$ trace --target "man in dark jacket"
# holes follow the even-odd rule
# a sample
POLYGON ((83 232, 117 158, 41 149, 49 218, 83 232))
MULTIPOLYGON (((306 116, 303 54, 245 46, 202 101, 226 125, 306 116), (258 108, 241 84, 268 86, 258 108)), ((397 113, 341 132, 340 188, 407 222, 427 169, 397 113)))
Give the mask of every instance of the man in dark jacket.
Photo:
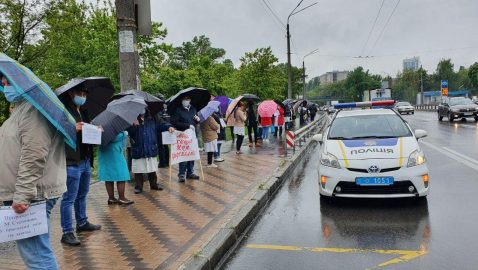
MULTIPOLYGON (((192 98, 185 96, 187 97, 183 97, 181 106, 178 107, 173 113, 171 117, 171 123, 177 130, 184 131, 188 129, 196 130, 196 126, 200 120, 198 116, 196 115, 197 113, 196 109, 190 104, 192 98)), ((188 161, 179 163, 179 171, 178 175, 180 183, 184 183, 186 179, 199 180, 199 176, 194 173, 194 161, 188 161)))
POLYGON ((312 104, 309 108, 310 116, 310 120, 313 121, 314 121, 316 115, 318 110, 316 105, 314 104, 312 104))
MULTIPOLYGON (((158 153, 159 163, 158 167, 161 168, 165 168, 169 167, 169 160, 170 156, 169 149, 168 145, 164 145, 162 141, 162 134, 158 133, 157 139, 158 145, 158 153)), ((162 125, 163 123, 168 124, 170 123, 170 116, 168 115, 166 110, 165 109, 158 112, 155 116, 155 120, 157 125, 162 125)))
POLYGON ((249 142, 249 147, 252 147, 254 143, 257 148, 261 145, 258 143, 258 124, 256 115, 254 109, 253 103, 254 102, 250 101, 248 102, 247 121, 248 136, 249 142), (252 132, 254 135, 254 142, 252 139, 252 132))
POLYGON ((67 178, 67 190, 62 196, 60 209, 61 211, 61 224, 63 233, 61 242, 71 246, 76 246, 80 245, 80 241, 74 234, 72 218, 72 209, 74 207, 76 223, 76 229, 77 233, 88 231, 93 231, 101 229, 101 225, 95 225, 89 222, 86 213, 86 200, 90 184, 91 169, 93 162, 93 149, 92 145, 82 143, 82 124, 90 122, 87 111, 80 108, 85 104, 87 93, 84 89, 76 89, 71 89, 63 99, 66 108, 76 120, 77 139, 76 143, 77 147, 76 151, 67 147, 66 152, 67 178))

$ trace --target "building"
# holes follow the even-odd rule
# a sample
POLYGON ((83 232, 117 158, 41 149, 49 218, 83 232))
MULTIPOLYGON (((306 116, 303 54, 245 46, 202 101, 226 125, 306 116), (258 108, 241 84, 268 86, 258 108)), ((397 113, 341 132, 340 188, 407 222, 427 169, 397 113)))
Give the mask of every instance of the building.
POLYGON ((380 89, 368 90, 364 91, 363 100, 364 101, 373 101, 388 100, 392 99, 391 96, 391 90, 390 88, 386 88, 384 89, 380 89))
POLYGON ((349 71, 331 71, 333 72, 328 72, 324 74, 319 77, 320 83, 321 85, 325 85, 335 83, 346 79, 349 73, 349 71))
MULTIPOLYGON (((422 104, 421 99, 421 92, 417 93, 417 95, 416 99, 417 103, 415 104, 434 105, 439 104, 442 100, 441 91, 426 91, 423 93, 424 99, 422 104)), ((448 93, 448 97, 469 97, 469 91, 467 90, 461 90, 459 91, 449 91, 448 93)))
POLYGON ((415 57, 408 59, 404 59, 403 62, 403 68, 404 72, 406 70, 417 71, 420 67, 420 61, 419 57, 415 57))

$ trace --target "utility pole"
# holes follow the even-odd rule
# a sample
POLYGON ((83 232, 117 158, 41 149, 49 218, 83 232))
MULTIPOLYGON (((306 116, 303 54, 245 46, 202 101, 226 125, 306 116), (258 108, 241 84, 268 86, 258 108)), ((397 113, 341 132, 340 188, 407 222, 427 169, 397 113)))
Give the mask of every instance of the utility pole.
POLYGON ((290 36, 289 27, 289 23, 287 23, 287 55, 288 63, 287 67, 288 75, 288 99, 292 99, 292 78, 291 61, 290 42, 290 36))
POLYGON ((303 59, 303 77, 302 75, 303 79, 303 98, 305 101, 306 97, 306 87, 305 80, 306 76, 305 67, 305 62, 303 59))
POLYGON ((421 105, 425 104, 424 103, 424 99, 423 84, 423 71, 422 64, 420 68, 421 82, 421 105))
POLYGON ((137 49, 137 35, 136 12, 135 0, 115 0, 117 17, 117 31, 118 35, 119 57, 120 78, 121 92, 124 92, 130 90, 140 90, 139 69, 139 57, 137 49))

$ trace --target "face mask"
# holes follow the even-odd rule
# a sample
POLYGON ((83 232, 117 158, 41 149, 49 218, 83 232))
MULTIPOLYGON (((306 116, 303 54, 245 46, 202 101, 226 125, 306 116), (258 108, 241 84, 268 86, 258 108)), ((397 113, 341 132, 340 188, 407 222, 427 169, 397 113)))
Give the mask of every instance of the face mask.
POLYGON ((19 93, 17 92, 13 86, 2 86, 4 87, 0 87, 0 92, 3 92, 5 96, 5 97, 9 103, 15 103, 20 101, 23 99, 19 93))
POLYGON ((190 104, 190 100, 182 100, 182 103, 183 107, 188 107, 190 104))
POLYGON ((74 104, 78 106, 80 106, 84 105, 86 101, 86 97, 82 97, 78 96, 75 95, 74 99, 73 100, 74 104))

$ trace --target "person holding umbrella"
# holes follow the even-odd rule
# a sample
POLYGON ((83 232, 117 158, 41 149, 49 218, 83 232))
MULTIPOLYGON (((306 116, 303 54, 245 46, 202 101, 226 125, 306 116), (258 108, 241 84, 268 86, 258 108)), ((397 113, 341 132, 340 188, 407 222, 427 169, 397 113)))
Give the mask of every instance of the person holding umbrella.
POLYGON ((246 108, 246 104, 242 101, 239 102, 239 107, 233 112, 234 116, 234 132, 237 136, 236 145, 236 154, 242 154, 241 150, 240 150, 244 139, 245 133, 245 123, 247 119, 246 108))
MULTIPOLYGON (((26 213, 33 202, 45 202, 46 216, 49 224, 51 212, 58 199, 66 189, 66 166, 65 147, 74 147, 75 143, 72 139, 75 134, 75 128, 73 119, 49 87, 38 79, 33 73, 24 73, 25 68, 4 54, 0 54, 0 93, 4 95, 8 102, 15 104, 14 108, 10 116, 0 128, 0 152, 4 157, 0 163, 0 170, 2 177, 0 183, 0 201, 6 206, 11 206, 13 211, 18 214, 26 213)), ((50 270, 56 270, 58 267, 50 240, 50 230, 47 233, 15 241, 19 252, 19 253, 27 269, 50 270)))
POLYGON ((252 147, 254 143, 256 147, 260 147, 261 146, 259 142, 257 141, 259 140, 258 135, 258 126, 257 117, 254 108, 254 103, 251 99, 246 103, 248 104, 247 117, 247 127, 248 131, 249 147, 252 147), (254 141, 251 139, 253 139, 252 132, 254 135, 254 141))
POLYGON ((218 137, 218 133, 220 126, 213 117, 213 111, 219 108, 219 101, 211 101, 208 105, 199 112, 199 116, 201 120, 200 129, 201 127, 201 133, 203 137, 205 151, 207 152, 207 162, 208 160, 207 168, 215 168, 218 166, 213 163, 213 158, 214 154, 218 151, 217 141, 218 137))
POLYGON ((143 192, 144 174, 146 174, 150 185, 150 190, 163 190, 163 187, 158 183, 157 179, 158 159, 157 161, 158 150, 157 135, 165 131, 174 132, 175 129, 169 124, 165 123, 164 122, 158 125, 148 109, 145 109, 138 117, 133 126, 127 129, 130 137, 131 146, 132 170, 135 180, 135 186, 134 190, 135 194, 139 194, 143 192))
POLYGON ((218 133, 217 146, 217 150, 214 154, 214 161, 217 162, 222 162, 226 161, 221 157, 221 149, 222 145, 226 140, 226 124, 223 118, 222 117, 221 110, 219 107, 212 115, 214 119, 219 125, 220 127, 217 133, 218 133))
POLYGON ((77 141, 77 145, 76 149, 66 148, 67 179, 67 191, 63 194, 61 202, 61 223, 63 234, 61 240, 62 243, 72 246, 79 246, 81 242, 74 233, 72 217, 72 209, 75 209, 76 229, 77 233, 88 231, 100 230, 102 226, 89 223, 86 211, 86 201, 89 190, 91 173, 91 168, 93 164, 93 149, 92 145, 82 143, 82 128, 85 123, 90 123, 89 115, 87 110, 83 110, 82 106, 86 103, 88 91, 79 85, 69 89, 64 89, 60 88, 55 91, 67 109, 76 121, 77 141))
MULTIPOLYGON (((183 95, 181 99, 181 105, 177 106, 171 117, 171 123, 177 130, 184 131, 188 129, 196 130, 195 126, 199 123, 200 119, 196 114, 197 114, 196 108, 191 104, 191 97, 187 95, 183 95)), ((201 178, 194 173, 194 161, 188 161, 179 163, 178 183, 184 183, 186 179, 198 180, 201 178)))

